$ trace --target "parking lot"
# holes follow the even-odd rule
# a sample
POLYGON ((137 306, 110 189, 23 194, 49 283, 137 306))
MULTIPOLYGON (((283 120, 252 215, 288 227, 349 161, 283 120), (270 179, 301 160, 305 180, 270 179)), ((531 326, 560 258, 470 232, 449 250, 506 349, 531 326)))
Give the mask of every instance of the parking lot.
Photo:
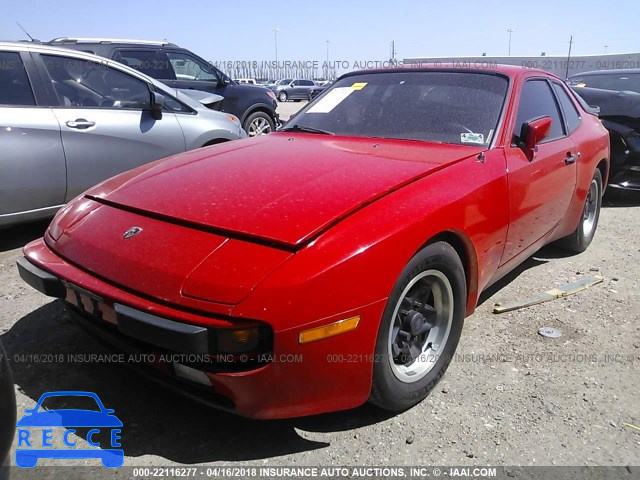
POLYGON ((281 121, 285 121, 289 119, 290 116, 298 111, 308 103, 305 100, 300 102, 279 102, 277 111, 280 116, 281 121))
MULTIPOLYGON (((145 379, 122 365, 99 360, 68 362, 71 354, 104 354, 109 352, 68 319, 61 304, 43 296, 20 280, 15 264, 23 244, 42 235, 46 222, 3 230, 0 239, 0 333, 13 367, 19 412, 32 407, 42 392, 58 390, 82 390, 96 392, 108 408, 113 408, 125 426, 121 435, 126 465, 223 464, 282 465, 385 465, 414 464, 437 465, 632 465, 640 463, 640 412, 638 408, 640 354, 638 232, 640 228, 640 196, 606 196, 594 244, 583 254, 570 256, 551 246, 537 253, 503 281, 486 291, 475 314, 467 319, 456 358, 436 390, 418 406, 396 416, 367 405, 354 410, 306 418, 277 421, 253 421, 212 410, 177 395, 145 379), (523 299, 596 273, 605 276, 604 282, 574 296, 501 315, 491 313, 495 302, 523 299), (544 325, 561 330, 560 339, 543 338, 536 332, 544 325)), ((115 472, 100 468, 94 478, 110 478, 115 472)), ((297 103, 285 104, 283 117, 300 107, 297 103)), ((99 460, 86 460, 76 464, 99 465, 99 460)), ((86 441, 78 436, 79 447, 86 441)))

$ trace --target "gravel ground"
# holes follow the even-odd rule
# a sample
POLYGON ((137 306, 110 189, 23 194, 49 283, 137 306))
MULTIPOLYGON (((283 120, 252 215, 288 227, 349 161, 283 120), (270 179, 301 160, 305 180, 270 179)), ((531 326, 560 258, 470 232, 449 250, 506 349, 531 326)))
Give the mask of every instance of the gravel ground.
MULTIPOLYGON (((66 318, 62 307, 21 282, 15 264, 23 244, 42 235, 45 225, 41 223, 0 231, 0 333, 14 370, 19 417, 45 392, 56 390, 83 390, 96 392, 124 423, 122 438, 126 465, 218 464, 297 465, 640 465, 640 431, 631 425, 640 426, 640 380, 639 265, 640 195, 606 198, 596 238, 586 253, 570 257, 552 247, 545 247, 504 280, 484 294, 475 314, 467 319, 455 361, 431 395, 418 406, 394 416, 367 405, 351 411, 283 421, 253 421, 215 411, 173 394, 118 364, 50 362, 45 364, 19 358, 23 354, 48 354, 103 353, 108 352, 66 318), (490 313, 495 302, 522 299, 593 274, 603 275, 606 281, 574 296, 501 315, 490 313), (563 334, 559 339, 542 338, 537 332, 541 326, 557 327, 563 334)), ((37 469, 16 471, 18 477, 45 478, 37 469)), ((46 478, 72 478, 68 472, 53 469, 46 478)), ((111 478, 116 472, 99 468, 93 478, 111 478)), ((98 460, 87 460, 83 465, 99 465, 98 460)), ((78 438, 78 446, 86 445, 84 438, 78 438)))

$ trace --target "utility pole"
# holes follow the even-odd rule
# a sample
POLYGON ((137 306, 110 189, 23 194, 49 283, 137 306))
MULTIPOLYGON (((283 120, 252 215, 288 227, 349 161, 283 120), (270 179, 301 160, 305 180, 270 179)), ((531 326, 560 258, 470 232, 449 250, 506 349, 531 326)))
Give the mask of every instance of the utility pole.
POLYGON ((569 74, 569 66, 570 62, 572 45, 573 41, 572 40, 572 35, 570 38, 569 45, 569 49, 567 63, 565 78, 568 78, 569 74))
POLYGON ((395 64, 395 61, 397 52, 395 46, 395 42, 393 39, 390 44, 390 62, 391 64, 395 64))
POLYGON ((604 45, 604 54, 607 54, 608 45, 604 45))
POLYGON ((329 47, 330 41, 328 40, 326 40, 326 67, 324 77, 325 75, 325 80, 329 80, 329 47))
POLYGON ((280 30, 276 27, 272 30, 274 34, 275 50, 275 54, 276 66, 277 68, 278 56, 278 51, 277 34, 279 31, 280 30))
POLYGON ((511 56, 511 44, 512 34, 514 31, 513 29, 509 28, 507 31, 509 34, 508 52, 508 56, 511 56))

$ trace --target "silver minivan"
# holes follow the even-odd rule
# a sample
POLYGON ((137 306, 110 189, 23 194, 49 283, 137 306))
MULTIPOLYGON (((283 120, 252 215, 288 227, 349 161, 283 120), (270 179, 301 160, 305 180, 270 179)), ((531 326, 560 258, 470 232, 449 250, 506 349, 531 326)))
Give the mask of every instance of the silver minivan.
POLYGON ((214 95, 196 100, 133 69, 113 61, 87 53, 29 43, 0 43, 0 227, 52 216, 60 207, 83 191, 109 177, 160 158, 188 150, 246 137, 238 119, 232 115, 213 110, 204 105, 223 99, 214 95))

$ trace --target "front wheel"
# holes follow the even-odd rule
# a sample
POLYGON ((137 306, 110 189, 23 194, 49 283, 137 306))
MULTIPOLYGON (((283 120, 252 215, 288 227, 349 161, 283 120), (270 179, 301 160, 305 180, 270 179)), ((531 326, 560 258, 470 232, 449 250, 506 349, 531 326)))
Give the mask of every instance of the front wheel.
POLYGON ((267 134, 275 130, 275 125, 273 120, 267 113, 258 111, 251 114, 245 121, 244 128, 250 138, 251 137, 267 134))
POLYGON ((573 252, 578 253, 585 251, 593 240, 597 227, 601 207, 603 192, 603 185, 602 176, 600 170, 596 169, 588 190, 580 221, 575 231, 568 236, 560 239, 560 245, 566 249, 573 252))
POLYGON ((383 408, 394 411, 404 410, 422 401, 435 386, 446 370, 453 356, 461 334, 466 306, 466 283, 463 265, 455 250, 446 242, 437 242, 427 246, 412 259, 402 272, 387 303, 379 329, 377 340, 372 389, 369 401, 383 408))

